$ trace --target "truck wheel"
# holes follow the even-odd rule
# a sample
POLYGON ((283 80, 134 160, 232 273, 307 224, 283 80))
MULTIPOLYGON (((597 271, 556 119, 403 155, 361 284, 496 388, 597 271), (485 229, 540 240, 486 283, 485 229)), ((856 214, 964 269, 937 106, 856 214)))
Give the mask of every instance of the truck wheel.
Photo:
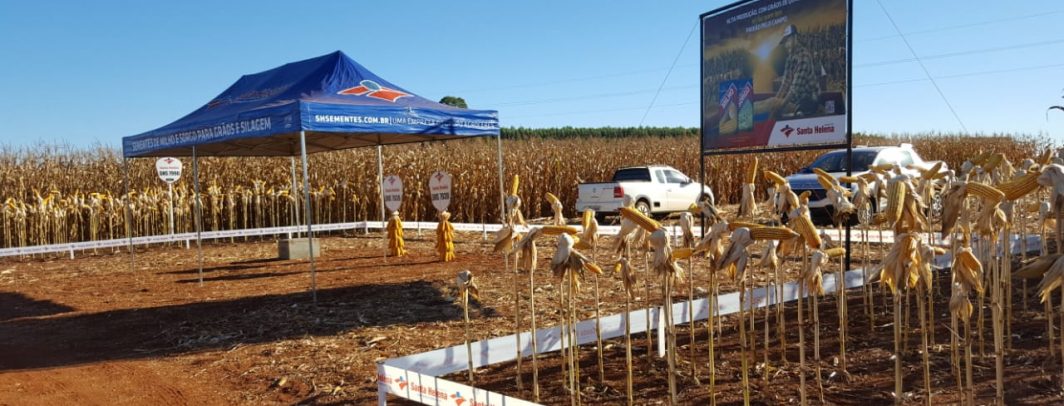
POLYGON ((931 198, 931 201, 928 205, 928 210, 927 217, 940 218, 942 213, 943 207, 942 193, 934 193, 931 198))
POLYGON ((653 218, 651 212, 649 203, 645 200, 640 200, 635 203, 634 208, 649 218, 653 218))
POLYGON ((598 223, 602 225, 606 225, 611 223, 606 222, 608 221, 608 216, 606 213, 602 213, 596 212, 595 217, 598 223))
POLYGON ((698 202, 700 202, 708 199, 711 203, 715 205, 715 201, 712 196, 713 195, 708 194, 704 194, 699 198, 698 202))

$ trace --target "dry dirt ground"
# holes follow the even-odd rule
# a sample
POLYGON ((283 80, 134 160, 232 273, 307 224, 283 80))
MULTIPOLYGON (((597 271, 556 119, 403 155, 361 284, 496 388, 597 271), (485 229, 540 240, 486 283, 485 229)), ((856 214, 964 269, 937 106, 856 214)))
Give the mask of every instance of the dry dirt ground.
MULTIPOLYGON (((513 333, 515 320, 514 280, 525 284, 520 293, 522 327, 528 330, 527 275, 503 272, 503 261, 478 234, 459 234, 457 262, 440 263, 432 250, 431 232, 407 232, 408 257, 383 259, 381 238, 359 234, 324 238, 323 256, 317 263, 318 304, 314 305, 309 291, 311 280, 307 261, 276 261, 274 240, 219 242, 206 245, 202 285, 198 278, 196 251, 173 245, 138 250, 132 267, 127 253, 82 254, 75 260, 59 257, 0 260, 0 405, 112 404, 371 404, 376 402, 375 361, 463 343, 461 308, 456 305, 451 287, 456 272, 469 268, 477 277, 482 297, 473 310, 475 340, 513 333)), ((824 397, 831 404, 890 404, 893 387, 892 322, 878 293, 876 322, 869 328, 858 289, 851 296, 850 382, 824 378, 824 397)), ((1046 351, 1045 320, 1033 298, 1025 311, 1017 298, 1012 350, 1007 353, 1008 404, 1061 404, 1060 363, 1046 351)), ((607 382, 597 383, 593 346, 581 349, 586 404, 616 404, 623 401, 623 340, 613 340, 606 346, 607 382)), ((756 404, 776 404, 797 402, 795 313, 793 305, 788 308, 788 364, 764 382, 759 372, 753 374, 756 404)), ((725 319, 722 344, 718 347, 718 400, 725 404, 739 403, 738 360, 734 317, 725 319)), ((637 403, 661 403, 665 397, 662 361, 647 359, 635 337, 637 403)), ((695 343, 700 385, 686 371, 679 381, 683 402, 704 404, 708 398, 706 327, 700 322, 695 343)), ((537 317, 541 327, 557 323, 556 281, 543 271, 536 274, 537 317)), ((821 300, 821 344, 825 377, 836 370, 831 361, 836 353, 834 300, 830 297, 821 300)), ((497 366, 478 373, 485 387, 527 398, 531 372, 524 362, 525 392, 513 388, 513 366, 497 366)), ((946 348, 932 355, 936 405, 957 399, 946 348)), ((910 351, 905 354, 907 403, 922 402, 920 359, 915 349, 920 330, 910 329, 910 351)), ((541 379, 547 404, 568 403, 558 377, 558 355, 544 354, 541 379)), ((614 314, 623 308, 621 284, 615 277, 600 277, 602 312, 614 314)), ((991 358, 976 358, 978 396, 982 404, 993 399, 993 366, 991 358)), ((939 301, 937 343, 948 343, 946 305, 939 301)), ((593 291, 588 283, 580 302, 581 319, 594 316, 593 291)), ((681 369, 687 371, 688 329, 680 328, 681 369)), ((655 304, 660 298, 656 284, 637 298, 634 307, 644 307, 648 295, 655 304)), ((696 266, 695 284, 700 294, 709 281, 703 266, 696 266)), ((541 242, 541 269, 554 251, 541 242)), ((769 282, 763 272, 754 272, 755 286, 769 282)), ((817 388, 809 376, 809 396, 816 404, 817 388)), ((607 258, 608 237, 600 245, 599 258, 607 258)), ((812 323, 806 322, 806 339, 811 339, 812 323)), ((721 292, 734 291, 734 286, 724 282, 721 292)), ((987 326, 987 352, 993 351, 987 326)), ((452 378, 464 383, 464 373, 452 378)))

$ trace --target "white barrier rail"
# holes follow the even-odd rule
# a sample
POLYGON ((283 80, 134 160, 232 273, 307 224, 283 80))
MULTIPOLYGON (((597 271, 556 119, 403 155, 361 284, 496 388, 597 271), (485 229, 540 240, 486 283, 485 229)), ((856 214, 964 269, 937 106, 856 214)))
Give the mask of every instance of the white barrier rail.
MULTIPOLYGON (((77 251, 128 246, 131 241, 127 238, 105 240, 8 248, 0 249, 0 257, 19 256, 53 253, 70 253, 71 259, 77 251)), ((283 226, 265 228, 232 230, 210 231, 200 233, 202 240, 301 233, 306 231, 306 226, 283 226)), ((316 232, 346 230, 358 230, 381 229, 383 223, 379 221, 361 221, 357 222, 339 223, 313 225, 312 229, 316 232)), ((139 246, 150 244, 190 241, 196 240, 196 233, 184 233, 136 237, 132 238, 132 245, 139 246)), ((499 231, 503 226, 499 224, 469 223, 452 223, 456 231, 489 233, 499 231)), ((406 222, 403 229, 436 229, 438 222, 406 222)), ((881 242, 878 233, 870 233, 870 241, 874 243, 884 242, 889 243, 893 241, 893 233, 885 231, 881 242)), ((603 235, 615 235, 619 230, 620 226, 600 226, 598 234, 603 235)), ((837 241, 842 238, 836 229, 821 229, 837 241)), ((673 238, 680 238, 681 232, 678 226, 669 226, 673 238)), ((701 229, 695 226, 694 235, 700 235, 701 229)), ((527 231, 526 227, 519 227, 519 231, 527 231)), ((851 237, 858 237, 856 231, 851 237)))
MULTIPOLYGON (((103 240, 73 243, 44 245, 24 247, 17 247, 0 249, 0 257, 53 253, 70 252, 72 257, 75 251, 128 246, 131 242, 128 238, 119 239, 103 240)), ((306 231, 306 226, 284 226, 266 228, 235 230, 210 231, 201 233, 201 239, 206 240, 254 236, 275 235, 297 233, 306 231)), ((135 237, 131 239, 134 246, 183 241, 191 241, 196 239, 196 233, 181 233, 175 234, 135 237)), ((353 222, 315 225, 311 228, 316 232, 365 228, 365 222, 353 222)), ((378 229, 381 222, 375 222, 378 229)))
MULTIPOLYGON (((129 246, 131 241, 127 238, 105 240, 8 248, 0 249, 0 257, 69 252, 71 256, 76 251, 129 246)), ((283 226, 265 228, 232 230, 210 231, 200 233, 202 240, 301 233, 306 231, 306 226, 283 226)), ((360 221, 355 222, 312 225, 312 229, 316 232, 347 230, 357 230, 382 229, 382 221, 360 221)), ((137 246, 152 244, 187 241, 195 241, 196 233, 184 233, 136 237, 132 238, 132 245, 137 246)), ((465 232, 495 232, 503 227, 497 224, 460 223, 453 223, 455 230, 465 232)), ((435 222, 406 222, 403 229, 435 229, 439 224, 435 222)), ((616 233, 619 227, 600 227, 600 234, 616 233)))

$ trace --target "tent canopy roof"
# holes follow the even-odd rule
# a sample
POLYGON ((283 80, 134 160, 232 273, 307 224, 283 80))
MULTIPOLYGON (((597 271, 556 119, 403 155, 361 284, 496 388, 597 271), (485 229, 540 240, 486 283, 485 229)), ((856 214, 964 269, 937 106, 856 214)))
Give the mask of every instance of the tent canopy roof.
POLYGON ((499 135, 497 111, 463 109, 437 103, 419 96, 376 75, 338 50, 323 56, 291 63, 266 71, 244 76, 219 95, 198 109, 170 124, 142 134, 123 138, 123 154, 127 157, 191 155, 193 145, 200 156, 288 156, 300 154, 299 133, 305 131, 308 153, 368 146, 499 135))

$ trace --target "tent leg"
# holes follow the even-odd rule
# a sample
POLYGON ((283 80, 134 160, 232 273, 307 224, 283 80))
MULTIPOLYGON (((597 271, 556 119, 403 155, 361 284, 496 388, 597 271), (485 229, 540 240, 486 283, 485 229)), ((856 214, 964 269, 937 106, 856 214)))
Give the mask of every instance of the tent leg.
POLYGON ((131 191, 128 163, 128 158, 123 158, 123 164, 125 196, 125 211, 124 215, 126 224, 126 230, 128 241, 128 249, 130 256, 130 272, 134 271, 135 263, 135 256, 133 244, 133 238, 131 204, 130 189, 131 191))
POLYGON ((500 223, 505 223, 505 219, 506 215, 505 210, 505 198, 504 173, 505 169, 504 164, 501 137, 501 130, 498 136, 497 134, 497 148, 498 170, 498 174, 500 198, 500 223))
POLYGON ((197 151, 194 144, 192 148, 193 174, 194 186, 195 223, 197 250, 198 272, 198 282, 201 287, 203 283, 203 266, 204 262, 202 246, 202 209, 199 185, 198 160, 197 151))
POLYGON ((384 258, 387 258, 388 248, 386 226, 387 217, 383 189, 383 167, 382 146, 377 144, 378 177, 380 205, 381 234, 384 248, 384 258))
MULTIPOLYGON (((291 192, 294 197, 298 187, 297 181, 295 157, 290 157, 291 177, 291 192)), ((299 201, 302 199, 296 199, 295 208, 293 215, 294 217, 294 226, 298 226, 301 225, 299 210, 299 201)), ((298 230, 295 234, 295 238, 299 238, 301 233, 298 230)))
POLYGON ((305 131, 300 131, 300 147, 302 162, 304 190, 304 217, 307 227, 306 226, 311 273, 311 286, 313 303, 317 305, 317 291, 315 258, 313 248, 313 235, 312 226, 313 220, 310 214, 311 206, 308 168, 307 159, 305 135, 305 131))

